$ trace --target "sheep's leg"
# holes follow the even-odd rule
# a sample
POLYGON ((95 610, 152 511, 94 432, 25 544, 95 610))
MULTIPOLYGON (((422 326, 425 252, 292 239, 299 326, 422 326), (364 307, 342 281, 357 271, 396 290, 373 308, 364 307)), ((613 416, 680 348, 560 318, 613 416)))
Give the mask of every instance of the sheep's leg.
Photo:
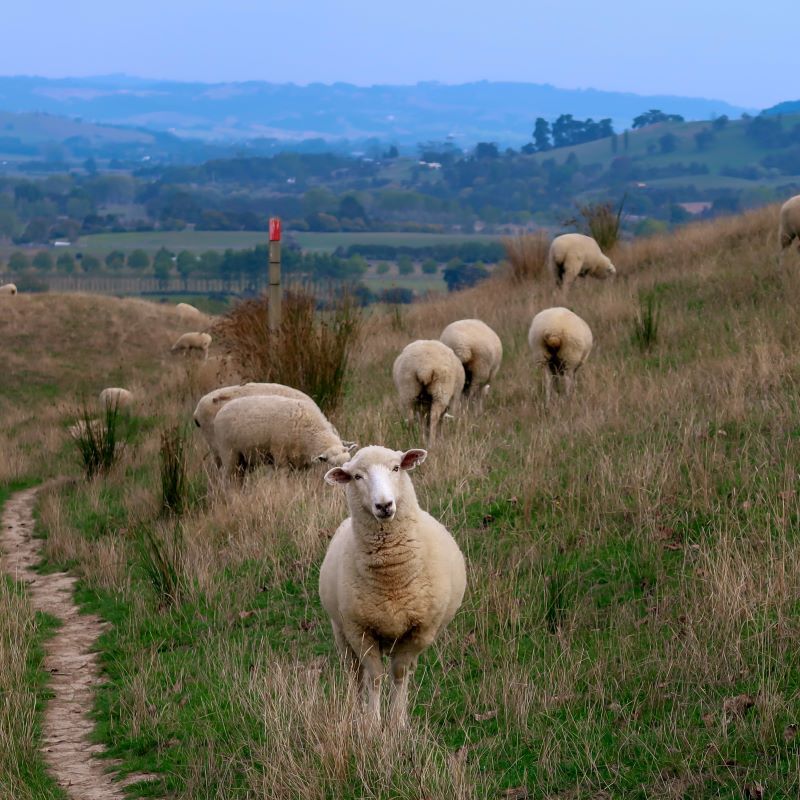
POLYGON ((402 648, 392 655, 391 668, 393 683, 390 711, 390 717, 393 723, 404 728, 408 722, 408 689, 410 678, 416 668, 418 654, 416 650, 402 648))
POLYGON ((357 652, 357 657, 360 665, 362 684, 366 694, 367 708, 367 715, 371 722, 380 723, 380 689, 384 671, 379 645, 374 639, 362 634, 357 652))
POLYGON ((429 421, 428 442, 430 445, 434 444, 439 423, 440 420, 446 409, 446 405, 437 400, 433 400, 430 410, 429 421))

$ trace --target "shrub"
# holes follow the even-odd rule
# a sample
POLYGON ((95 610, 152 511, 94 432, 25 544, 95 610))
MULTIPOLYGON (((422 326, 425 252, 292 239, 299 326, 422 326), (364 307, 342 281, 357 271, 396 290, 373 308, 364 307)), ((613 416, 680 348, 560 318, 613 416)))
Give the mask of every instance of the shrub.
POLYGON ((335 410, 341 400, 347 369, 361 330, 363 318, 356 298, 349 293, 330 298, 325 311, 317 312, 317 298, 307 289, 287 291, 283 299, 281 328, 275 332, 270 331, 267 297, 246 300, 236 305, 215 327, 215 336, 242 365, 246 374, 259 381, 282 383, 299 389, 310 395, 325 413, 335 410))
POLYGON ((533 234, 504 239, 503 243, 511 277, 516 282, 522 282, 539 279, 544 273, 548 256, 549 244, 549 237, 542 231, 533 234))
POLYGON ((651 292, 640 296, 639 307, 633 325, 633 341, 644 351, 651 349, 657 340, 660 315, 660 303, 656 294, 651 292))
POLYGON ((163 513, 180 515, 186 510, 188 503, 188 485, 186 465, 186 441, 184 432, 180 426, 174 426, 161 432, 160 459, 160 472, 162 495, 161 509, 163 513))
POLYGON ((172 606, 180 603, 184 582, 182 577, 185 547, 181 524, 177 522, 172 526, 163 525, 157 530, 146 522, 138 526, 135 539, 140 564, 145 576, 152 586, 161 606, 172 606))
POLYGON ((426 259, 421 266, 422 273, 426 275, 434 275, 438 273, 439 267, 438 263, 432 259, 426 259))
POLYGON ((579 213, 583 219, 582 223, 572 220, 570 222, 583 230, 593 237, 603 251, 608 252, 613 249, 620 237, 621 222, 625 200, 625 196, 616 210, 610 201, 583 205, 578 207, 579 213))
POLYGON ((75 431, 71 434, 79 453, 86 479, 90 480, 99 474, 106 474, 120 457, 127 443, 129 432, 127 425, 116 405, 108 407, 100 419, 93 418, 87 404, 84 403, 79 412, 75 431))

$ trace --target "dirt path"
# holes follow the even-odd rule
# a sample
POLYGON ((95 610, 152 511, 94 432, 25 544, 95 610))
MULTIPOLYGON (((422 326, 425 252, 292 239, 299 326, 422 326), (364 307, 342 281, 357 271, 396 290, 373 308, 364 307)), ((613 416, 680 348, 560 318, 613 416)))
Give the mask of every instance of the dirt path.
POLYGON ((43 724, 43 745, 44 758, 57 782, 74 800, 115 800, 125 798, 124 785, 155 776, 133 775, 121 782, 114 782, 113 776, 105 771, 115 762, 93 758, 94 754, 104 751, 102 745, 90 743, 90 736, 94 726, 87 714, 93 706, 93 688, 99 682, 97 656, 90 650, 104 628, 98 616, 79 614, 73 599, 75 579, 66 573, 39 575, 34 570, 40 559, 38 542, 33 536, 34 525, 33 510, 37 489, 29 489, 13 495, 5 505, 0 532, 0 555, 4 571, 27 585, 33 608, 61 619, 62 625, 54 636, 46 642, 44 667, 51 675, 49 684, 54 694, 47 707, 43 724))

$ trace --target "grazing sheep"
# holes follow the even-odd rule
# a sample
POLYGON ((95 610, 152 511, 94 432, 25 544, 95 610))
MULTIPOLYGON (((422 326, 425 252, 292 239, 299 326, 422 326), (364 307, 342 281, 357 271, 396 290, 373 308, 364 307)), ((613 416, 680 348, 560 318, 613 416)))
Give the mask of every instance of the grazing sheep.
POLYGON ((252 395, 229 400, 217 414, 213 424, 213 436, 222 468, 228 476, 233 477, 252 464, 262 462, 287 465, 298 468, 320 461, 338 466, 348 460, 350 451, 357 445, 346 446, 330 423, 318 408, 308 401, 272 395, 252 395))
POLYGON ((792 241, 796 238, 798 239, 798 246, 800 249, 800 195, 796 195, 789 199, 782 205, 780 213, 780 227, 779 232, 782 251, 791 245, 792 241))
POLYGON ((428 647, 454 616, 463 599, 466 583, 465 561, 459 547, 447 529, 419 506, 408 471, 426 459, 426 450, 414 449, 402 452, 371 445, 360 450, 343 466, 329 470, 324 479, 331 484, 346 484, 350 516, 339 527, 329 545, 320 570, 319 587, 322 604, 329 615, 337 648, 346 661, 355 668, 367 692, 369 714, 376 723, 380 720, 380 686, 384 671, 382 655, 388 655, 393 681, 391 716, 399 724, 406 723, 408 683, 420 653, 428 647))
POLYGON ((470 401, 476 398, 482 411, 483 401, 501 364, 503 351, 501 340, 489 326, 477 319, 464 319, 452 323, 445 328, 439 340, 452 349, 463 365, 465 374, 463 393, 470 401))
POLYGON ((203 313, 193 305, 183 302, 176 304, 176 310, 181 318, 182 319, 195 319, 203 316, 203 313))
POLYGON ((196 406, 193 416, 194 422, 207 442, 217 464, 221 465, 214 437, 214 421, 219 411, 230 401, 241 397, 254 396, 281 396, 306 402, 317 408, 312 398, 300 391, 284 385, 273 383, 246 383, 248 384, 226 386, 210 392, 202 397, 196 406))
POLYGON ((208 333, 200 332, 190 332, 181 335, 171 348, 171 353, 185 356, 189 355, 200 354, 204 359, 208 357, 208 349, 211 343, 212 339, 208 333))
POLYGON ((556 380, 564 380, 566 394, 570 394, 573 386, 575 374, 591 352, 593 341, 592 333, 585 321, 568 309, 561 307, 556 307, 543 310, 534 317, 528 333, 528 342, 537 364, 544 368, 546 402, 550 403, 552 382, 556 380))
POLYGON ((548 268, 554 278, 557 288, 562 288, 565 294, 576 278, 588 275, 597 278, 603 279, 616 275, 616 269, 608 257, 603 254, 595 240, 587 235, 571 233, 556 237, 551 243, 548 256, 548 268))
POLYGON ((0 286, 0 295, 16 295, 18 291, 16 285, 12 283, 8 283, 0 286))
POLYGON ((118 411, 127 411, 131 409, 134 401, 134 396, 129 390, 117 387, 109 387, 101 391, 99 398, 103 409, 107 411, 114 408, 118 411))
POLYGON ((413 422, 415 413, 425 421, 428 445, 434 443, 440 418, 447 411, 457 411, 465 380, 464 369, 459 359, 449 347, 437 340, 418 340, 407 345, 396 359, 393 366, 393 379, 403 407, 407 410, 409 422, 413 422))

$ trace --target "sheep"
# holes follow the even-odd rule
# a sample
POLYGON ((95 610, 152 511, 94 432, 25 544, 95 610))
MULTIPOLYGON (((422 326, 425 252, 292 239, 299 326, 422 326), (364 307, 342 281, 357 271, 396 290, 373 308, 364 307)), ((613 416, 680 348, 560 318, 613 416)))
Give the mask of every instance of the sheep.
POLYGON ((399 395, 401 404, 407 411, 409 422, 413 422, 415 413, 423 418, 427 429, 427 441, 430 446, 435 442, 438 424, 443 414, 449 410, 453 413, 457 412, 465 381, 465 372, 460 360, 450 348, 438 340, 418 340, 407 345, 395 360, 393 367, 393 379, 399 395))
POLYGON ((796 195, 785 202, 782 206, 780 212, 780 225, 779 232, 782 251, 789 247, 794 239, 798 238, 798 248, 800 248, 800 195, 796 195))
POLYGON ((16 285, 12 283, 8 283, 0 286, 0 295, 16 295, 18 291, 16 285))
POLYGON ((428 648, 460 607, 466 587, 465 560, 455 540, 445 527, 419 506, 408 472, 427 458, 426 450, 396 451, 374 445, 359 450, 349 462, 328 471, 324 479, 330 484, 345 484, 350 515, 338 528, 329 545, 320 570, 319 591, 322 604, 330 618, 337 649, 347 664, 354 667, 366 691, 369 718, 377 724, 380 720, 380 686, 384 671, 382 655, 388 655, 393 682, 391 717, 400 726, 407 722, 408 684, 421 652, 428 648))
POLYGON ((278 465, 284 464, 300 469, 318 461, 340 466, 348 460, 350 452, 356 445, 345 445, 330 423, 316 406, 304 400, 271 395, 251 395, 230 400, 217 414, 213 424, 213 436, 223 471, 230 478, 241 475, 245 468, 256 462, 265 461, 278 465))
POLYGON ((183 302, 176 304, 176 309, 181 319, 195 319, 203 316, 203 313, 193 305, 183 302))
POLYGON ((489 326, 477 319, 464 319, 452 323, 445 328, 440 337, 440 341, 452 349, 462 363, 465 372, 464 395, 470 401, 477 399, 481 411, 483 406, 483 401, 501 364, 503 351, 501 340, 489 326))
POLYGON ((116 387, 111 387, 101 390, 99 397, 101 405, 105 411, 116 409, 116 411, 129 411, 133 405, 134 399, 134 395, 127 389, 116 387))
POLYGON ((194 411, 193 418, 196 425, 205 439, 217 464, 221 467, 221 462, 216 446, 214 436, 214 421, 219 411, 230 401, 241 397, 252 396, 264 396, 269 395, 287 397, 306 402, 317 408, 312 398, 300 391, 284 385, 273 383, 246 383, 248 384, 227 386, 214 390, 204 395, 199 401, 194 411))
POLYGON ((533 318, 528 335, 528 342, 537 364, 544 368, 546 402, 550 403, 552 383, 558 379, 563 379, 567 396, 572 392, 575 374, 590 354, 593 344, 592 332, 585 321, 568 309, 561 307, 556 307, 542 310, 533 318))
POLYGON ((181 355, 200 354, 203 359, 208 358, 208 349, 211 343, 212 339, 208 333, 200 332, 189 332, 180 336, 170 349, 173 354, 181 355))
POLYGON ((602 279, 616 275, 616 269, 608 257, 604 255, 594 238, 581 234, 571 233, 558 236, 551 243, 548 255, 548 268, 556 283, 556 287, 566 293, 576 278, 588 275, 602 279))

